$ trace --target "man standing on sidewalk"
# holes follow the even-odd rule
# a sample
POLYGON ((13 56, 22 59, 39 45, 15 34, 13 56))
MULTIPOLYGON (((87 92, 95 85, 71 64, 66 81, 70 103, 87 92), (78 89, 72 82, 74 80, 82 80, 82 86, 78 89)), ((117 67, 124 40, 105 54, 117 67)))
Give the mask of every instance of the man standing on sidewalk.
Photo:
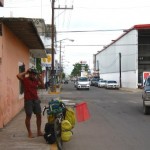
POLYGON ((42 75, 38 74, 36 69, 28 69, 27 71, 17 74, 17 78, 22 82, 24 90, 24 107, 26 115, 25 122, 26 127, 28 132, 28 136, 29 138, 33 138, 33 135, 31 129, 30 122, 32 115, 33 112, 36 116, 37 132, 37 136, 43 136, 43 134, 41 130, 41 119, 42 121, 41 114, 41 110, 40 101, 38 97, 37 91, 38 87, 39 87, 44 89, 45 87, 43 80, 43 79, 42 75), (27 75, 29 76, 26 76, 27 75))

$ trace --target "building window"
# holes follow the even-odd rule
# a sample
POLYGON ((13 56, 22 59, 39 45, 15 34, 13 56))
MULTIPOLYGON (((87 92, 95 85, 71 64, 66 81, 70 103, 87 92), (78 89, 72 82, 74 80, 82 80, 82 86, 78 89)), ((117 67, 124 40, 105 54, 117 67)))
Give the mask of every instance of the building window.
MULTIPOLYGON (((19 73, 24 72, 25 71, 25 67, 24 63, 19 62, 19 73)), ((20 80, 19 82, 19 94, 22 95, 24 91, 22 82, 20 80)))
POLYGON ((2 23, 0 21, 0 36, 2 36, 2 23))

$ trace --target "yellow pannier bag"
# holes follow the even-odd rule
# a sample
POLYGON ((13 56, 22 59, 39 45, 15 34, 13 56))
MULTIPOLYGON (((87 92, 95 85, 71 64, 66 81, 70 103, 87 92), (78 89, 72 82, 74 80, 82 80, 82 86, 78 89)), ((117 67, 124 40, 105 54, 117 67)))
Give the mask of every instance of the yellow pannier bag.
POLYGON ((68 131, 72 129, 72 127, 71 123, 67 120, 63 120, 61 123, 61 127, 62 131, 68 131))
POLYGON ((72 132, 70 131, 62 131, 61 134, 61 138, 63 142, 67 142, 71 140, 72 134, 72 132))
POLYGON ((55 116, 51 114, 47 116, 48 122, 50 123, 54 122, 55 117, 53 117, 55 116))
POLYGON ((65 120, 68 120, 71 124, 73 129, 74 125, 75 127, 76 119, 75 112, 72 108, 68 107, 70 108, 67 108, 65 118, 65 120))

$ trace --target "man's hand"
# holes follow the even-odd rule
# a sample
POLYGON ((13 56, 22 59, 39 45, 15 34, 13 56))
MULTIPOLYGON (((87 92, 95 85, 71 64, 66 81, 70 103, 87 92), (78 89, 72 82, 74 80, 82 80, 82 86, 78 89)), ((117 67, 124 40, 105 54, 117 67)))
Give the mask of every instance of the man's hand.
POLYGON ((30 71, 31 73, 31 69, 29 69, 31 68, 27 69, 26 73, 27 75, 30 71))
POLYGON ((17 77, 19 80, 23 80, 23 78, 24 78, 27 73, 28 75, 28 69, 27 71, 19 73, 18 75, 17 73, 17 77))
POLYGON ((41 88, 45 89, 44 78, 42 74, 38 74, 37 79, 39 80, 39 84, 41 88))

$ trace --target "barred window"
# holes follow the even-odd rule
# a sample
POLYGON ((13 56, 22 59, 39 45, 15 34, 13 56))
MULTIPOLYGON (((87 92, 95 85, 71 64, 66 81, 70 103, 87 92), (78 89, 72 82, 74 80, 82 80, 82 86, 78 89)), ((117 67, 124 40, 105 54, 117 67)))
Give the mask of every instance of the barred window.
MULTIPOLYGON (((24 91, 22 82, 20 80, 19 83, 19 93, 22 94, 23 94, 24 91)), ((20 66, 19 64, 19 73, 26 71, 25 70, 25 66, 23 62, 20 66)))
POLYGON ((0 36, 2 36, 2 23, 0 21, 0 36))

